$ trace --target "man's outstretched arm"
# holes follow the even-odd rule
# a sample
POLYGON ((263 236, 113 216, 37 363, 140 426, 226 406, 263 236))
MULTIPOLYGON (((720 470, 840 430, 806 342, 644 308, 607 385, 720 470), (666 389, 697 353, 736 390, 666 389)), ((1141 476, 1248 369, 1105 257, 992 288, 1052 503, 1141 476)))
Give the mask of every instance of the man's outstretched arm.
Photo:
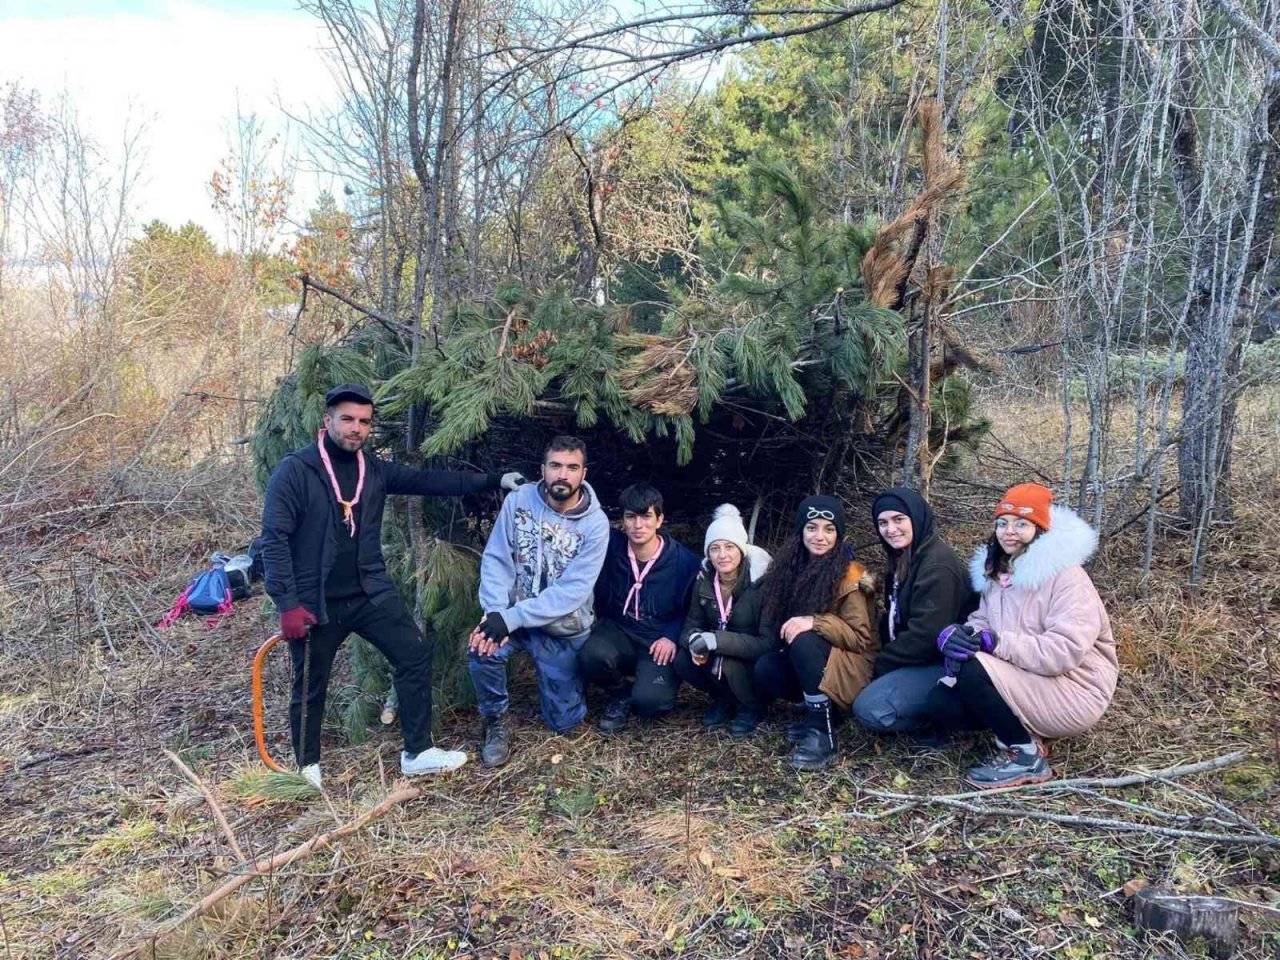
POLYGON ((387 494, 435 496, 460 496, 499 489, 513 490, 525 479, 518 473, 512 472, 501 474, 431 469, 415 469, 384 460, 386 487, 387 494))

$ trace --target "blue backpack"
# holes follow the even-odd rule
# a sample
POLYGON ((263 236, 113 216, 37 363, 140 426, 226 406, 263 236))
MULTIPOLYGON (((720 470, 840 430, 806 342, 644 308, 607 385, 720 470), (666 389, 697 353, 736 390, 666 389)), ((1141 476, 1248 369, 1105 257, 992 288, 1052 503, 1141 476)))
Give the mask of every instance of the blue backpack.
POLYGON ((207 570, 194 577, 159 623, 158 628, 163 630, 171 626, 188 610, 207 615, 206 626, 212 628, 230 611, 233 599, 232 589, 223 563, 216 563, 207 570))

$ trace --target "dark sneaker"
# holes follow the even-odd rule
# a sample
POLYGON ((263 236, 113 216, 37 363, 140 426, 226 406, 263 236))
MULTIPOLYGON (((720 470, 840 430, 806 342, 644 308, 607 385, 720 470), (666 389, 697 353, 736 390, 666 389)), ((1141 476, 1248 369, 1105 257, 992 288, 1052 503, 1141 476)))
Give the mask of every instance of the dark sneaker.
POLYGON ((628 725, 631 715, 631 700, 627 697, 613 700, 607 706, 597 723, 597 727, 601 732, 610 733, 619 731, 628 725))
POLYGON ((485 728, 485 741, 481 755, 482 764, 487 767, 495 767, 506 763, 510 757, 512 733, 509 717, 505 713, 497 717, 486 719, 485 728))
POLYGON ((702 719, 702 727, 709 730, 727 726, 734 717, 734 701, 727 699, 721 699, 714 702, 705 712, 702 719))
POLYGON ((753 735, 759 725, 762 715, 761 710, 744 707, 738 711, 736 716, 729 725, 729 732, 733 737, 744 738, 753 735))
POLYGON ((1001 749, 986 763, 967 770, 966 780, 978 789, 992 789, 1045 782, 1053 778, 1054 774, 1045 756, 1039 751, 1028 753, 1016 748, 1001 749))

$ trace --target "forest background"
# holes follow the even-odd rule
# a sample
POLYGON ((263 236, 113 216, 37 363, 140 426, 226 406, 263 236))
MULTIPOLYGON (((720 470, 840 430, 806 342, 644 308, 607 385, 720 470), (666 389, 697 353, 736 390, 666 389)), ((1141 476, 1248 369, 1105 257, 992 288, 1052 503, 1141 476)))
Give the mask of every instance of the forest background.
MULTIPOLYGON (((1246 901, 1242 955, 1274 952, 1280 747, 1276 509, 1280 504, 1280 356, 1272 254, 1280 147, 1280 48, 1273 5, 1218 0, 992 3, 949 0, 789 7, 739 3, 615 12, 590 4, 304 0, 328 32, 341 109, 292 119, 343 191, 289 224, 290 174, 275 167, 262 118, 240 116, 231 155, 212 170, 209 196, 229 228, 223 245, 197 225, 132 221, 139 154, 107 163, 68 102, 15 83, 0 92, 0 398, 2 841, 0 932, 9 956, 104 956, 140 943, 164 956, 1148 956, 1126 898, 1147 882, 1246 901), (380 385, 379 450, 406 463, 533 471, 542 437, 561 430, 586 434, 604 499, 632 478, 657 478, 668 494, 674 528, 693 544, 717 502, 736 501, 763 542, 777 542, 796 497, 819 487, 842 495, 863 556, 878 558, 865 508, 878 489, 902 481, 927 491, 961 552, 981 541, 992 498, 1018 480, 1042 480, 1103 533, 1094 576, 1114 616, 1124 674, 1115 707, 1098 731, 1063 747, 1054 765, 1085 778, 1226 758, 1190 782, 1146 776, 1115 794, 1095 783, 980 803, 949 793, 977 742, 930 753, 848 731, 841 767, 820 781, 788 772, 776 732, 748 745, 698 739, 695 707, 627 742, 520 727, 512 767, 448 779, 301 871, 273 873, 180 925, 174 918, 251 859, 285 850, 385 799, 383 767, 396 738, 373 723, 386 679, 362 645, 336 682, 329 751, 340 771, 322 805, 261 774, 248 738, 247 665, 273 626, 269 604, 245 603, 212 632, 193 622, 161 634, 151 625, 211 550, 244 547, 254 532, 265 471, 317 430, 325 388, 351 378, 380 385), (164 748, 194 769, 208 799, 162 757, 164 748)), ((438 725, 446 742, 475 746, 459 644, 474 611, 475 558, 497 500, 401 505, 387 525, 388 552, 414 610, 437 636, 438 725)), ((285 666, 274 663, 267 696, 283 704, 285 666)))

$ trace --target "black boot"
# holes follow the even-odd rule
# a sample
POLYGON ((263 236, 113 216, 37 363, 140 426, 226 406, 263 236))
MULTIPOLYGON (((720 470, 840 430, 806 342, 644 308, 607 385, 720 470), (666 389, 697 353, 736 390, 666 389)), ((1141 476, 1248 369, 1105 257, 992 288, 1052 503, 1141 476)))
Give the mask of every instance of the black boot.
POLYGON ((734 717, 736 702, 729 696, 719 696, 705 712, 702 719, 702 725, 704 729, 715 729, 727 726, 734 717))
POLYGON ((753 736, 762 718, 762 711, 756 708, 743 706, 739 709, 737 714, 729 726, 729 733, 734 737, 743 738, 753 736))
MULTIPOLYGON (((788 741, 793 744, 799 744, 804 741, 812 729, 813 718, 809 716, 809 712, 806 708, 804 716, 787 726, 785 733, 788 741)), ((833 730, 837 730, 847 717, 844 713, 840 712, 831 713, 831 724, 833 730)))
POLYGON ((510 755, 512 732, 508 715, 505 713, 485 720, 485 740, 481 756, 482 764, 487 767, 495 767, 506 763, 510 755))
POLYGON ((788 725, 785 732, 788 742, 794 744, 802 743, 806 738, 812 729, 808 718, 804 717, 788 725))
POLYGON ((805 737, 797 746, 791 757, 793 766, 802 770, 819 770, 830 764, 836 757, 836 741, 832 719, 830 700, 823 695, 820 700, 806 698, 806 710, 810 728, 805 737))

